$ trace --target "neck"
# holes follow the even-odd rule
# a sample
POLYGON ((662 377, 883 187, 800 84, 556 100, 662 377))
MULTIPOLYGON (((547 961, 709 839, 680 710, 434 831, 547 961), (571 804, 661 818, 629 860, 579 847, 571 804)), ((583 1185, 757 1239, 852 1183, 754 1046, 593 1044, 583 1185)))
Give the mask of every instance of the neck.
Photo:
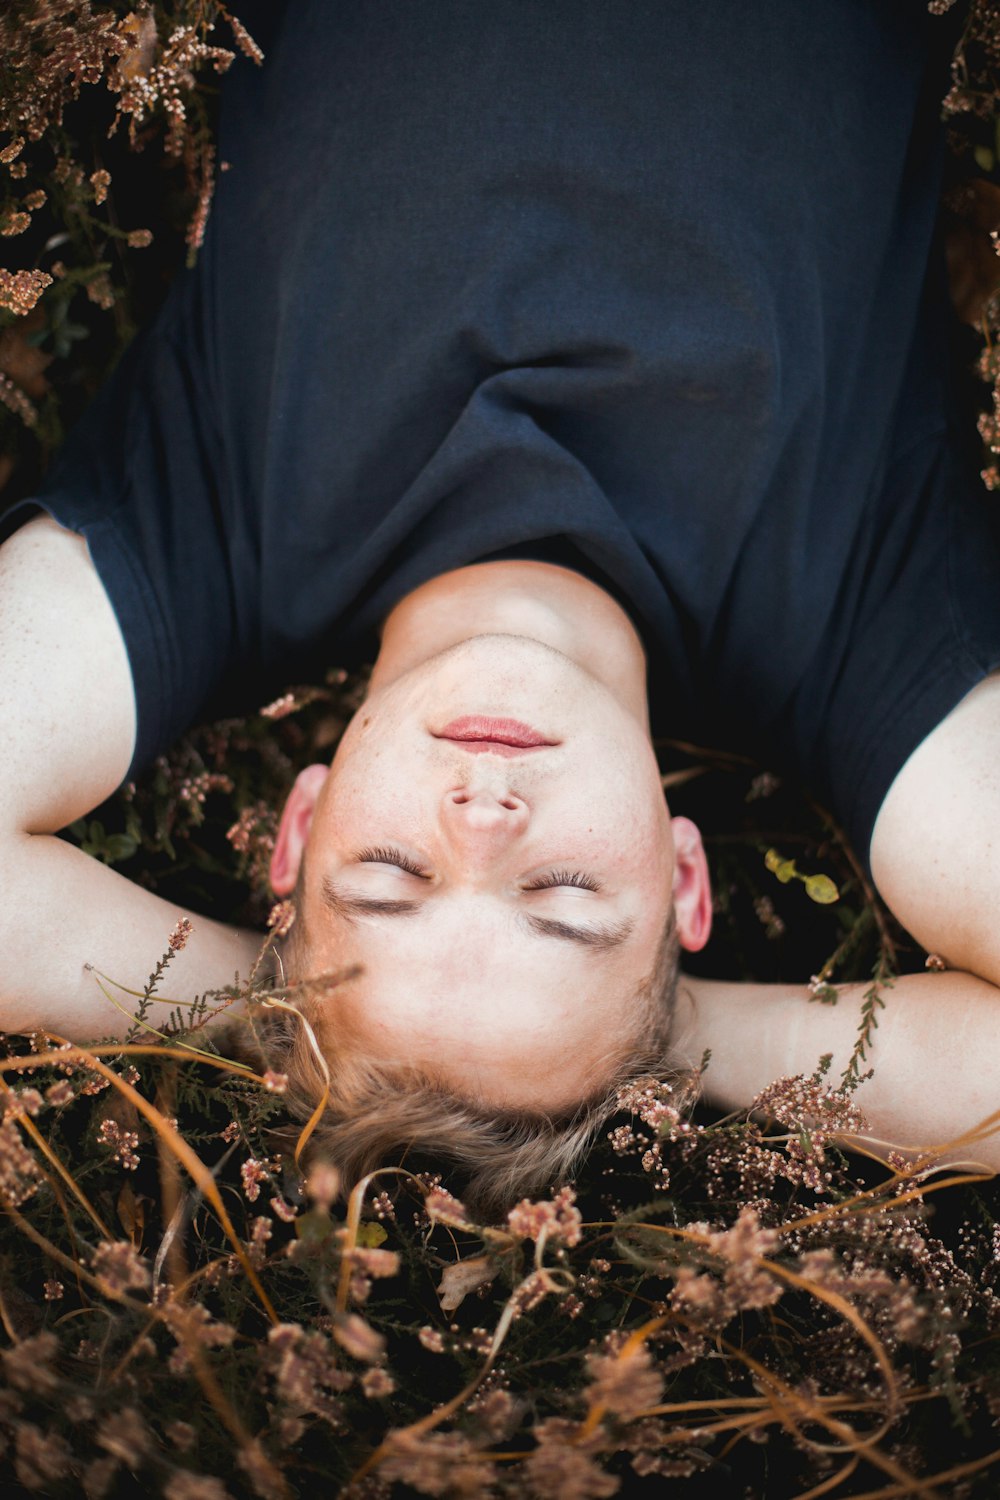
POLYGON ((401 600, 385 621, 371 684, 372 691, 381 689, 435 655, 476 635, 501 634, 527 637, 553 647, 596 678, 648 729, 645 652, 630 619, 606 591, 573 570, 542 562, 500 561, 468 566, 434 578, 401 600))

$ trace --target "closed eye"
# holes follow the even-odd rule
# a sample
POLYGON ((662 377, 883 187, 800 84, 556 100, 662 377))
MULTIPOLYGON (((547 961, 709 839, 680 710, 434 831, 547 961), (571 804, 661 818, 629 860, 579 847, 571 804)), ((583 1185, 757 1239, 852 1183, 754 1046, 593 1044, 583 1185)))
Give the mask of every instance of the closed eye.
POLYGON ((572 887, 596 892, 600 890, 600 884, 591 876, 582 872, 572 872, 564 869, 550 872, 528 883, 524 888, 530 890, 554 889, 560 887, 572 887))
POLYGON ((407 873, 422 879, 431 878, 415 862, 396 848, 379 846, 361 850, 355 856, 356 862, 385 865, 399 868, 407 873))
MULTIPOLYGON (((426 879, 432 878, 415 861, 393 846, 375 846, 364 848, 354 856, 358 863, 380 864, 397 868, 417 878, 426 879)), ((570 887, 596 892, 601 889, 600 883, 593 877, 583 872, 558 869, 540 876, 525 885, 524 889, 532 891, 570 887)))

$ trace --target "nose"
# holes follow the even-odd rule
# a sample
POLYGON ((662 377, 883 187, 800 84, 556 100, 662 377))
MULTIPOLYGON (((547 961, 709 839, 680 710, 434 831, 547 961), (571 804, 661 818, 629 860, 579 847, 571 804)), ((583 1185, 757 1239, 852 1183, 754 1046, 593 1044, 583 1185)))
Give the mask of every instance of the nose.
POLYGON ((524 801, 507 789, 480 787, 464 787, 451 790, 443 797, 442 818, 452 837, 462 842, 487 849, 502 846, 516 839, 528 827, 528 809, 524 801))

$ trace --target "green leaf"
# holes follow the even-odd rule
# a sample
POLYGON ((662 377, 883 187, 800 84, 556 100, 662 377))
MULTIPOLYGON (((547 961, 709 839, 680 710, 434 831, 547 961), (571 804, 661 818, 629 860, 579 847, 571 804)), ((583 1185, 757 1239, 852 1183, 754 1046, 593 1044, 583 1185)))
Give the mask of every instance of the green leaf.
POLYGON ((83 820, 79 820, 82 826, 80 832, 81 842, 80 846, 83 852, 93 857, 100 857, 104 846, 106 835, 103 824, 99 819, 95 819, 86 824, 83 820))
POLYGON ((137 841, 128 834, 123 833, 109 835, 104 842, 103 853, 108 862, 116 862, 127 859, 134 855, 138 847, 137 841))
POLYGON ((819 904, 831 904, 839 900, 839 891, 834 881, 824 874, 815 874, 806 878, 805 883, 806 892, 813 901, 819 904))
POLYGON ((995 161, 994 153, 988 146, 982 145, 977 145, 974 149, 973 154, 977 165, 985 172, 992 172, 995 161))

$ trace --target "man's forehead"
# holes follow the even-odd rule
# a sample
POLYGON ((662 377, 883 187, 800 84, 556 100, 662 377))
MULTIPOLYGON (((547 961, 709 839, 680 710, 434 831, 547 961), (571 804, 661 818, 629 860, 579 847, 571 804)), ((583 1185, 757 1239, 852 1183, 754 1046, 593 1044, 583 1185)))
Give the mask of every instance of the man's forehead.
MULTIPOLYGON (((611 1027, 587 1004, 545 1007, 537 992, 505 991, 492 980, 475 992, 468 990, 448 996, 423 992, 415 986, 386 992, 375 988, 362 977, 342 990, 337 1007, 345 1023, 351 1047, 372 1064, 417 1069, 432 1082, 482 1104, 543 1109, 563 1109, 590 1095, 615 1070, 631 1032, 629 1026, 611 1027)), ((330 1016, 326 1030, 331 1044, 336 1045, 337 1022, 330 1016)))

